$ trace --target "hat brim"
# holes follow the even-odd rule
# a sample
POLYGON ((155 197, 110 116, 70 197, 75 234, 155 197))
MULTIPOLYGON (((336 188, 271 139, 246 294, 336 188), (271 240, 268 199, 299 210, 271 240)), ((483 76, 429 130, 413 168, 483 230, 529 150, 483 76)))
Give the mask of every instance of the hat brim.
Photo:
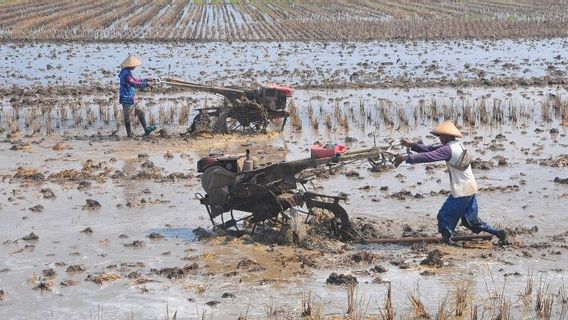
POLYGON ((133 68, 138 66, 142 64, 142 62, 138 57, 134 56, 131 55, 121 63, 121 67, 126 68, 133 68))
POLYGON ((127 67, 131 67, 133 68, 138 66, 142 64, 140 63, 125 63, 121 64, 121 67, 125 68, 127 67))
POLYGON ((463 135, 460 133, 456 133, 438 132, 434 130, 433 130, 429 132, 434 135, 439 137, 440 136, 444 135, 446 136, 450 136, 459 138, 463 138, 463 135))

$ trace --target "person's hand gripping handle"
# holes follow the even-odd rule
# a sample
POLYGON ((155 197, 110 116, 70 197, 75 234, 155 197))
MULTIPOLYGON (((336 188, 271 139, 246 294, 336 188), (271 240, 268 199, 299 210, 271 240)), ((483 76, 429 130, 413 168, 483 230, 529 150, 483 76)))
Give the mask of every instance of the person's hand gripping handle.
POLYGON ((412 145, 412 142, 404 138, 402 140, 401 138, 400 144, 405 147, 406 147, 406 154, 400 154, 396 156, 394 163, 393 163, 395 167, 398 167, 402 162, 406 161, 407 158, 410 153, 410 149, 412 145))

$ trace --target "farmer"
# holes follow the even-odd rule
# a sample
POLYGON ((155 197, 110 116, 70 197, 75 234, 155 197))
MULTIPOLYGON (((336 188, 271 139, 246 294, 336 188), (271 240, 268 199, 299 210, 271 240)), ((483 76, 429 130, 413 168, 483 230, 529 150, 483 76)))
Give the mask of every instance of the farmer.
POLYGON ((132 129, 130 121, 130 114, 133 108, 145 132, 145 136, 147 136, 157 128, 154 126, 147 126, 144 111, 136 106, 135 96, 137 87, 142 90, 148 87, 152 87, 154 84, 154 80, 150 79, 137 79, 133 77, 132 70, 134 69, 142 63, 140 59, 130 54, 121 65, 122 68, 119 74, 120 84, 120 94, 119 101, 123 108, 123 113, 125 125, 128 137, 133 137, 132 129))
POLYGON ((397 168, 404 161, 411 164, 445 161, 450 178, 451 193, 437 214, 438 224, 438 229, 447 244, 454 245, 452 234, 460 218, 462 224, 475 233, 486 232, 497 236, 501 244, 507 244, 507 233, 503 230, 497 229, 482 221, 478 216, 478 207, 476 199, 477 185, 471 169, 471 157, 460 142, 455 139, 464 137, 450 120, 435 127, 431 133, 439 137, 441 144, 427 146, 419 143, 412 143, 405 139, 400 140, 402 145, 416 152, 415 154, 397 155, 394 164, 397 168))

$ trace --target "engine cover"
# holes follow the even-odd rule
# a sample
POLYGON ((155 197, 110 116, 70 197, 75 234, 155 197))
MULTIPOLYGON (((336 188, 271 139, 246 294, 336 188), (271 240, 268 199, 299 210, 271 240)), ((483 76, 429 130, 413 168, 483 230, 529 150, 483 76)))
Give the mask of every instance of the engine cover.
POLYGON ((205 173, 206 169, 212 166, 219 166, 224 168, 234 173, 240 173, 244 164, 244 160, 242 155, 211 155, 201 158, 197 163, 197 169, 198 173, 205 173))

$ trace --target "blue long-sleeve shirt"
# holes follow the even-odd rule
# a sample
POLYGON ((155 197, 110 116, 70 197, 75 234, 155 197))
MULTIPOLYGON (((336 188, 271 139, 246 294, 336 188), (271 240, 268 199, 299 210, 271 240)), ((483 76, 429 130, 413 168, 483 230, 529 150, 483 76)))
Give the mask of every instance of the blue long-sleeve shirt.
POLYGON ((452 153, 450 146, 446 144, 446 145, 439 144, 427 145, 416 143, 411 144, 411 150, 417 153, 407 155, 406 163, 425 163, 441 161, 448 161, 451 159, 452 153))
POLYGON ((144 89, 148 86, 148 82, 146 79, 142 79, 142 80, 134 78, 129 68, 123 68, 119 75, 120 85, 120 89, 119 102, 122 104, 131 105, 135 105, 135 100, 136 88, 144 89))

